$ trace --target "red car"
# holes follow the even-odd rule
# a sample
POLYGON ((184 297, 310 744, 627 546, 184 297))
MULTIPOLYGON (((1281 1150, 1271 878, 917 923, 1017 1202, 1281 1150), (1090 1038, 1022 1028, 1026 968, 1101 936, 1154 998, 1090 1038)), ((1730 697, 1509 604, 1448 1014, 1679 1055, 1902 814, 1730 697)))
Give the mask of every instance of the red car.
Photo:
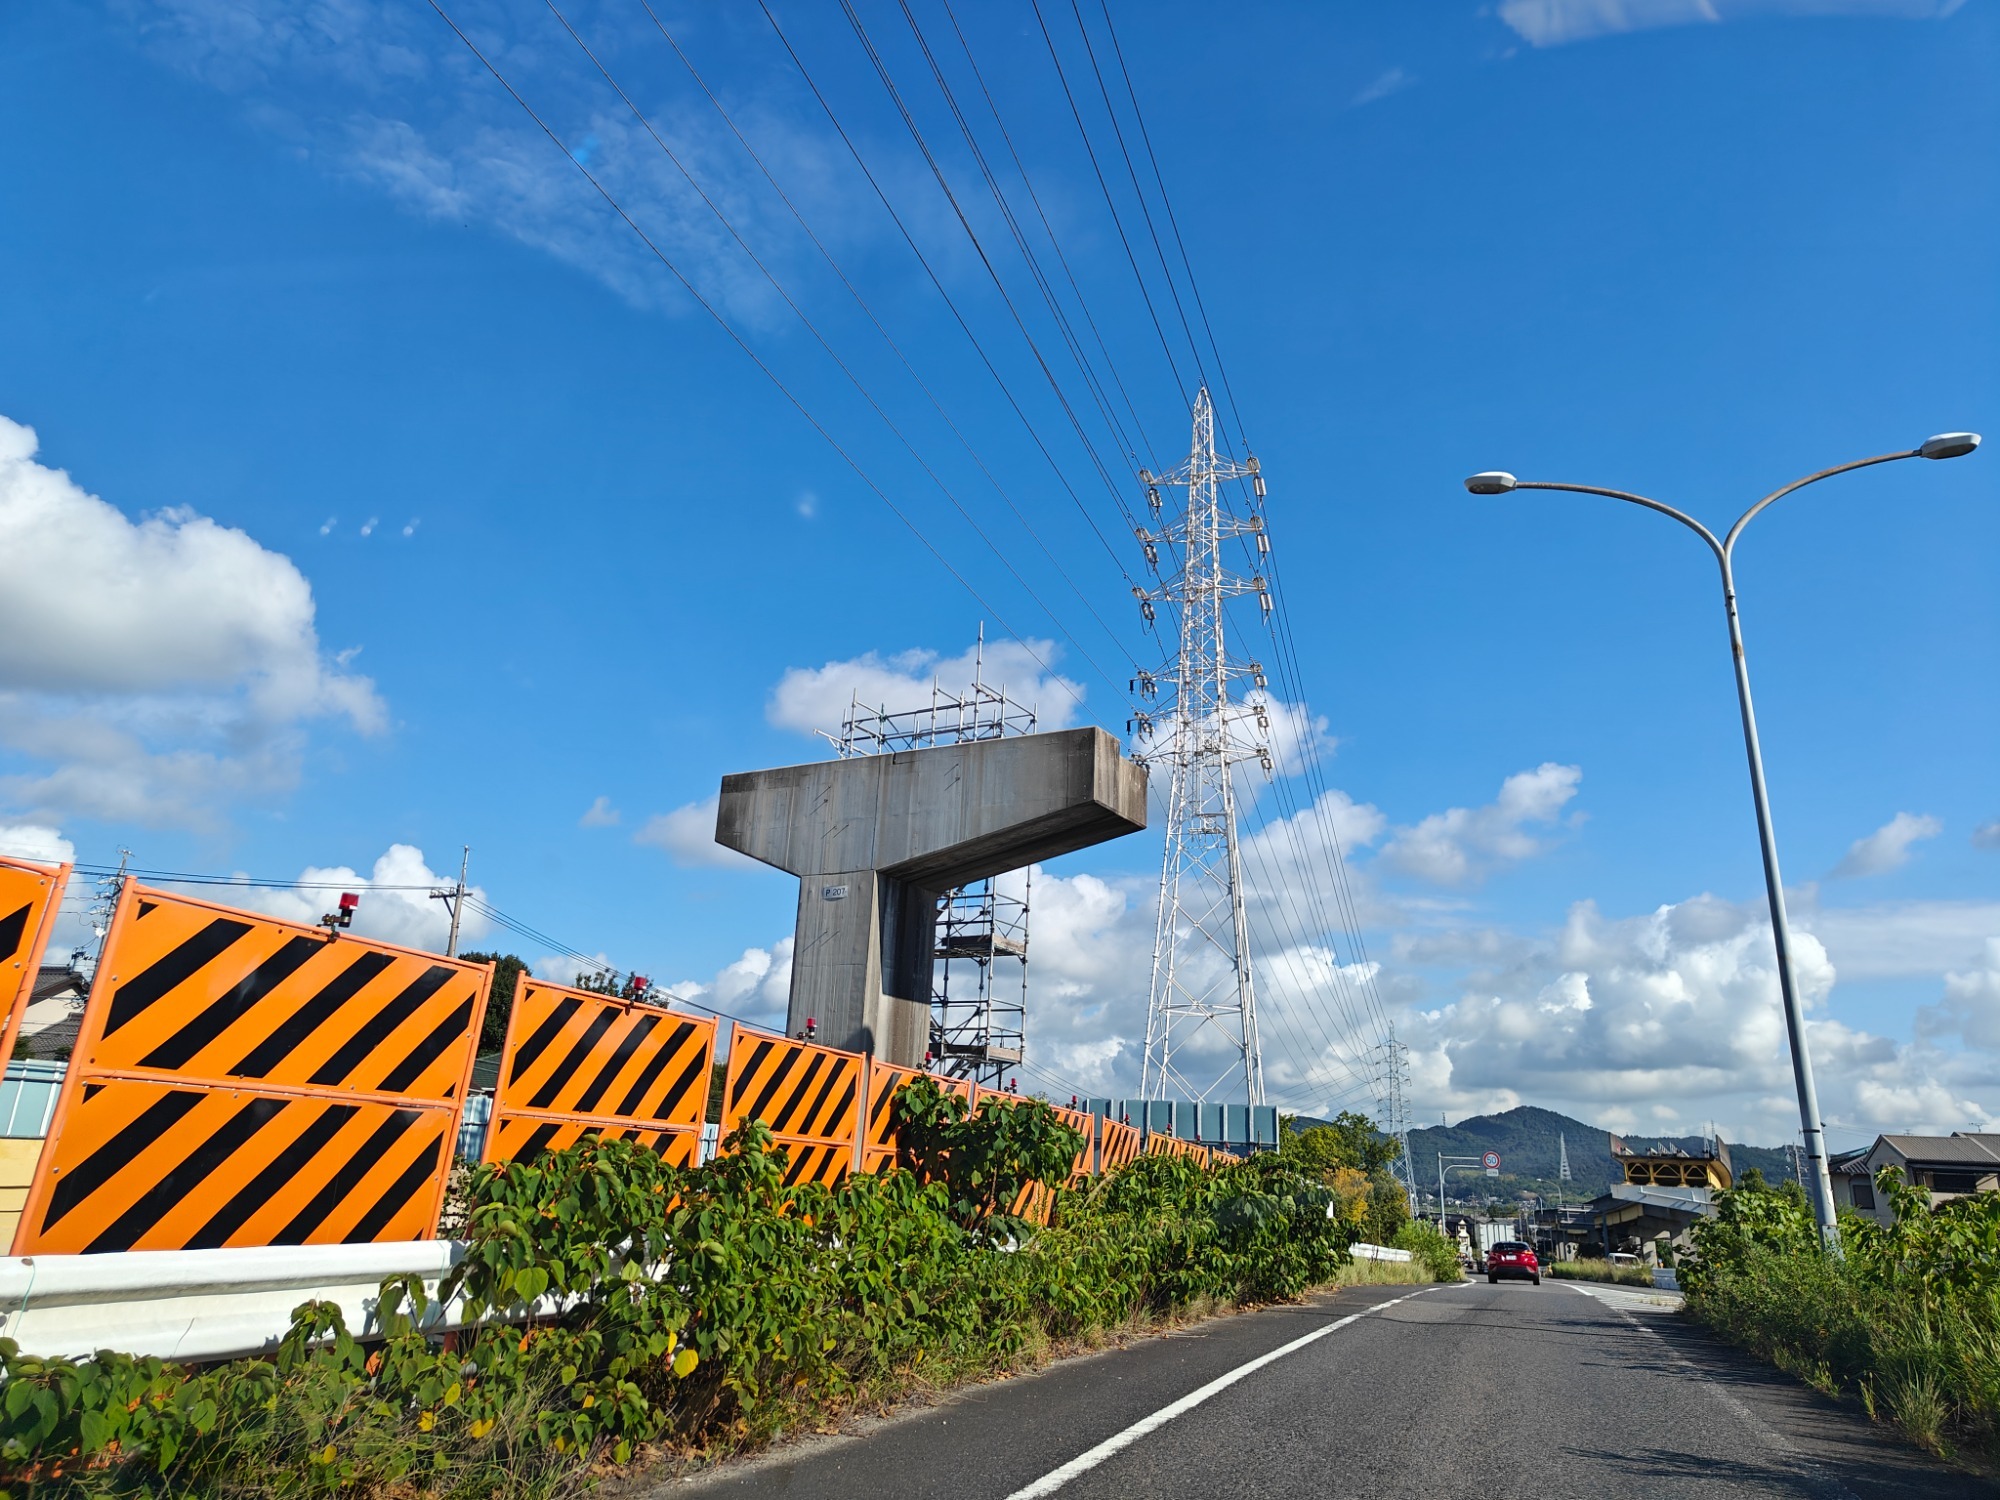
POLYGON ((1486 1265, 1489 1283, 1496 1284, 1503 1278, 1531 1280, 1536 1286, 1542 1281, 1538 1258, 1533 1248, 1525 1242, 1503 1241, 1495 1244, 1488 1251, 1486 1265))

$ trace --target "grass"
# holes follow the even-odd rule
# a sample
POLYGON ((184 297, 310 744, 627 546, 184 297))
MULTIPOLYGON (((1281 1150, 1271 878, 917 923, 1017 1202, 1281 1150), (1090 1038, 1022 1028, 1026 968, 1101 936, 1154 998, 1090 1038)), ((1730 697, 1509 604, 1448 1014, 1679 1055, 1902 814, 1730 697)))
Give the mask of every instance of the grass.
POLYGON ((1587 1281, 1648 1288, 1653 1285, 1651 1268, 1643 1266, 1613 1265, 1603 1260, 1578 1260, 1551 1264, 1543 1268, 1545 1274, 1556 1279, 1587 1281))
POLYGON ((1423 1263, 1414 1259, 1402 1262, 1357 1259, 1342 1267, 1330 1285, 1337 1287, 1369 1285, 1413 1285, 1428 1284, 1436 1280, 1423 1263))

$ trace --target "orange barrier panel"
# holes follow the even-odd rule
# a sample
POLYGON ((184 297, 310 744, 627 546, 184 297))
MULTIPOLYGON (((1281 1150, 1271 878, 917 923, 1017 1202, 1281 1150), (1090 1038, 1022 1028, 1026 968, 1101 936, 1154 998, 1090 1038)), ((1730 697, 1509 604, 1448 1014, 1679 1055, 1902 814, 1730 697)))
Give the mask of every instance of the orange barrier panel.
POLYGON ((627 1139, 656 1153, 673 1166, 692 1168, 697 1162, 699 1132, 642 1129, 602 1121, 550 1120, 531 1115, 519 1114, 497 1119, 489 1131, 486 1161, 526 1161, 546 1151, 561 1151, 590 1135, 609 1140, 627 1139))
POLYGON ((129 878, 121 892, 13 1251, 15 1255, 410 1240, 434 1234, 492 973, 491 968, 282 921, 140 886, 129 878))
POLYGON ((1136 1127, 1106 1118, 1101 1124, 1098 1157, 1098 1171, 1102 1175, 1117 1171, 1128 1165, 1142 1154, 1143 1137, 1136 1127))
POLYGON ((882 1063, 870 1057, 867 1066, 867 1108, 862 1128, 861 1171, 877 1174, 895 1164, 898 1146, 892 1107, 895 1096, 911 1082, 920 1077, 927 1077, 941 1089, 965 1099, 969 1105, 975 1100, 975 1086, 969 1081, 926 1073, 919 1070, 882 1063))
POLYGON ((573 1143, 587 1133, 635 1140, 679 1165, 693 1165, 708 1097, 717 1022, 685 1016, 652 1004, 560 986, 523 975, 509 1020, 485 1157, 488 1162, 520 1160, 573 1143))
POLYGON ((788 1151, 787 1185, 804 1182, 837 1183, 856 1170, 865 1058, 860 1055, 734 1026, 725 1079, 722 1131, 725 1136, 754 1119, 763 1120, 788 1151))
POLYGON ((31 1000, 35 979, 60 907, 61 897, 72 868, 69 862, 53 865, 0 856, 0 1004, 4 1004, 4 1027, 0 1027, 0 1067, 11 1058, 23 1015, 31 1000))

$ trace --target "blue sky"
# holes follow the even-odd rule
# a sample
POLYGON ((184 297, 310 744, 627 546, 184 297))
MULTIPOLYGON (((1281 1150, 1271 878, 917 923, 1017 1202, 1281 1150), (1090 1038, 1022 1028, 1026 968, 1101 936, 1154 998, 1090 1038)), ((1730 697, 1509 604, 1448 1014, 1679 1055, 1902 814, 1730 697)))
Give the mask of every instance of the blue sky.
MULTIPOLYGON (((853 689, 891 697, 957 671, 983 621, 998 669, 1052 721, 1125 726, 1131 666, 1158 661, 1122 574, 1141 565, 1111 497, 1140 495, 1071 366, 1061 369, 1110 482, 1082 446, 839 10, 775 5, 786 35, 1056 463, 1043 458, 755 5, 659 10, 660 18, 998 483, 989 482, 777 198, 637 0, 563 12, 936 476, 879 419, 544 6, 490 3, 453 16, 877 486, 875 494, 684 290, 427 6, 177 3, 14 7, 0 17, 0 659, 0 827, 14 849, 269 878, 333 869, 421 885, 468 844, 487 901, 545 934, 755 1020, 782 1014, 793 883, 705 850, 701 810, 723 772, 817 757, 853 689)), ((1757 858, 1712 563, 1661 517, 1582 497, 1471 498, 1458 481, 1479 468, 1647 491, 1722 525, 1764 491, 1820 466, 1995 422, 1997 10, 1985 0, 1514 0, 1398 7, 1111 7, 1247 437, 1271 478, 1270 527, 1382 993, 1409 1043, 1420 1114, 1540 1102, 1633 1130, 1701 1127, 1776 1141, 1795 1124, 1776 1023, 1757 858)), ((1845 476, 1775 507, 1743 542, 1738 573, 1786 870, 1806 945, 1823 1087, 1837 1145, 1884 1127, 1963 1127, 2000 1117, 2000 617, 1993 457, 1845 476)), ((1162 463, 1186 440, 1186 410, 1028 3, 957 15, 1146 436, 1162 463)), ((1136 1083, 1156 834, 1060 860, 1038 882, 1031 1086, 1116 1091, 1136 1083)), ((1040 347, 1061 347, 898 8, 866 2, 859 14, 1040 347)), ((1344 1049, 1291 979, 1327 960, 1322 934, 1271 928, 1269 1062, 1287 1104, 1339 1104, 1344 1049)), ((941 5, 912 7, 1030 235, 1037 221, 941 5)), ((1041 5, 1131 233, 1144 233, 1068 7, 1041 5)), ((379 891, 363 908, 384 935, 441 942, 437 904, 379 891)), ((1144 237, 1136 242, 1185 377, 1193 366, 1144 237)), ((473 936, 573 972, 549 946, 489 929, 473 936)), ((246 897, 311 916, 316 892, 246 897)))

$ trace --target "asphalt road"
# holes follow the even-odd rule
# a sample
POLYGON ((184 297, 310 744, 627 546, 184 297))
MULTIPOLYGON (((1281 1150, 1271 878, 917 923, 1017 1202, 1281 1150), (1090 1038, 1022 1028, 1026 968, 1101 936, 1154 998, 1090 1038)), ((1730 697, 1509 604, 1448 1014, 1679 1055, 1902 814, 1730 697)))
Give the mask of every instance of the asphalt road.
POLYGON ((1991 1500, 1996 1487, 1937 1466, 1797 1383, 1714 1343, 1662 1306, 1632 1294, 1592 1294, 1563 1283, 1489 1285, 1482 1281, 1453 1287, 1352 1289, 1299 1305, 1206 1322, 1182 1333, 1063 1363, 1032 1377, 985 1385, 837 1437, 814 1438, 662 1488, 660 1494, 808 1496, 829 1500, 903 1496, 974 1500, 1053 1494, 1068 1500, 1133 1500, 1137 1497, 1479 1497, 1816 1497, 1820 1500, 1991 1500))

